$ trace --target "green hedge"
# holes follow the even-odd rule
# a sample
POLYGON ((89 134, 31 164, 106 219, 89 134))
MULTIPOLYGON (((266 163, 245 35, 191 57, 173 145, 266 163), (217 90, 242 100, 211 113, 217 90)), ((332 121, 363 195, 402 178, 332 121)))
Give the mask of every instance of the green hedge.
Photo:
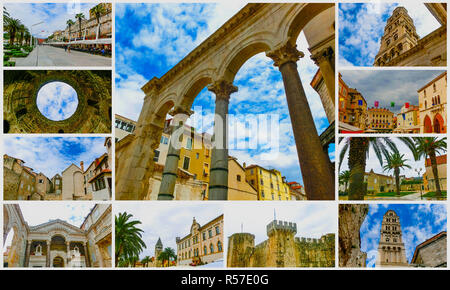
POLYGON ((6 67, 11 67, 15 66, 15 62, 13 61, 4 61, 4 62, 3 66, 6 67))

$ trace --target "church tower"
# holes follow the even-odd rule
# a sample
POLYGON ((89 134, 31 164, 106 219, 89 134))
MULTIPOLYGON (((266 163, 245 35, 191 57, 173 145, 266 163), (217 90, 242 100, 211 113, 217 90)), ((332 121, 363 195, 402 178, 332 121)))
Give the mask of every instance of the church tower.
POLYGON ((405 249, 404 244, 402 240, 402 234, 400 222, 398 215, 392 210, 388 210, 384 215, 381 227, 380 238, 378 249, 378 254, 376 263, 376 267, 407 267, 408 265, 406 258, 405 249))
POLYGON ((392 15, 388 18, 381 41, 380 48, 375 58, 374 66, 390 66, 393 60, 403 53, 415 46, 416 46, 419 39, 414 23, 412 19, 405 8, 400 6, 395 8, 392 15))
POLYGON ((158 240, 155 246, 155 261, 156 267, 162 267, 162 262, 159 260, 158 259, 159 256, 163 250, 163 245, 160 238, 158 238, 158 240))

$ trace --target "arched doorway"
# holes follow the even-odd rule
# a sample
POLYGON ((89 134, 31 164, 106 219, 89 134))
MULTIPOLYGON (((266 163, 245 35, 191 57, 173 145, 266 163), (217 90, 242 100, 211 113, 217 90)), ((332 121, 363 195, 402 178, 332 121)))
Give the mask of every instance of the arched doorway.
POLYGON ((433 133, 445 133, 444 121, 441 115, 440 114, 436 114, 436 116, 434 118, 433 131, 434 129, 433 133))
POLYGON ((425 117, 424 122, 423 126, 424 124, 424 132, 422 133, 432 133, 433 131, 432 124, 430 119, 428 115, 426 116, 425 117))
POLYGON ((63 268, 64 266, 64 259, 62 257, 58 256, 53 259, 53 264, 51 265, 55 268, 63 268))

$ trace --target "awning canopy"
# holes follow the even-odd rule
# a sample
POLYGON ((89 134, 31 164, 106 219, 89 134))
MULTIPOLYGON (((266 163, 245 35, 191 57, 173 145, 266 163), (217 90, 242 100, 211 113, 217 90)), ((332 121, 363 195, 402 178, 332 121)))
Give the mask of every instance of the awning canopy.
POLYGON ((110 38, 107 38, 103 39, 99 39, 83 40, 79 40, 68 42, 47 42, 43 44, 56 45, 69 45, 81 44, 86 45, 105 44, 112 44, 112 39, 110 38))

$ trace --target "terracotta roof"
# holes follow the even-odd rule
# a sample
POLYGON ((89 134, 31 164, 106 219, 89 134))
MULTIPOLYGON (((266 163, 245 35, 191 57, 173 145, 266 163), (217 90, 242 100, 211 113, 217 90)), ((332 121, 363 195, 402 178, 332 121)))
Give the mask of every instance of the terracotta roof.
POLYGON ((90 183, 94 180, 96 179, 101 175, 105 173, 109 173, 113 172, 109 169, 103 169, 102 171, 93 177, 89 180, 88 179, 88 183, 90 183))
MULTIPOLYGON (((436 159, 437 165, 446 164, 447 162, 447 156, 445 153, 444 155, 436 156, 436 159)), ((425 162, 425 166, 427 167, 431 166, 431 159, 429 158, 427 158, 425 162)))

